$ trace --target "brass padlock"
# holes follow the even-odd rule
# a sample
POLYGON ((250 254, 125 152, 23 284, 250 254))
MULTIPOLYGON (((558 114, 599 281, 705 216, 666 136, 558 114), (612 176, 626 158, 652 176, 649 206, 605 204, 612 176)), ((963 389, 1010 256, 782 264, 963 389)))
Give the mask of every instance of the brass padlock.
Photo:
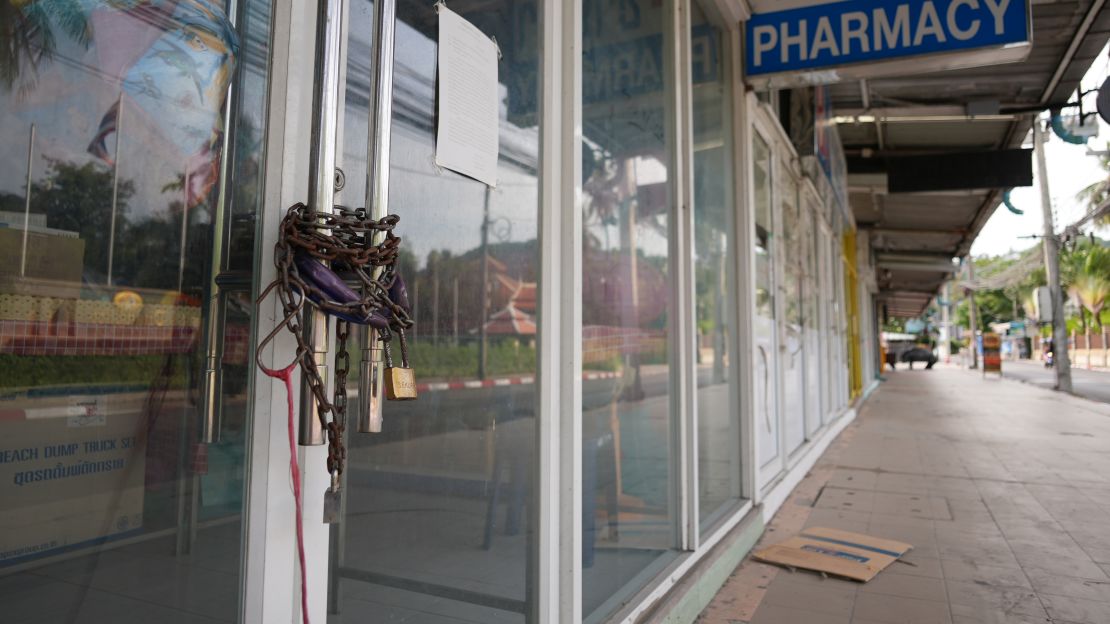
POLYGON ((400 343, 402 359, 400 367, 395 367, 392 360, 390 345, 390 337, 383 332, 383 348, 385 363, 384 387, 386 400, 417 400, 417 391, 414 371, 409 367, 407 347, 403 330, 397 332, 400 343))

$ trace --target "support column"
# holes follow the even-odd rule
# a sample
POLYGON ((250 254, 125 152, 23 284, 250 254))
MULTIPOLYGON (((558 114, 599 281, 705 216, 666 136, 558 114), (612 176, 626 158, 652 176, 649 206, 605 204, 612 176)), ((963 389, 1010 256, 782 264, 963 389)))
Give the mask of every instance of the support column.
POLYGON ((941 319, 940 326, 940 355, 946 364, 952 358, 952 331, 948 324, 948 304, 952 303, 951 294, 952 282, 945 282, 940 308, 941 319))
MULTIPOLYGON (((975 298, 976 291, 973 287, 969 289, 969 309, 970 351, 971 359, 970 368, 974 370, 978 368, 977 332, 978 330, 978 310, 975 298)), ((969 254, 966 258, 969 282, 974 282, 974 266, 972 256, 969 254)))
POLYGON ((1044 146, 1044 133, 1042 124, 1039 118, 1033 122, 1034 146, 1036 154, 1038 183, 1040 190, 1043 219, 1043 242, 1047 279, 1052 301, 1053 348, 1054 352, 1054 369, 1056 373, 1056 389, 1070 393, 1072 389, 1068 344, 1059 266, 1059 242, 1054 233, 1054 222, 1048 182, 1047 167, 1044 146))

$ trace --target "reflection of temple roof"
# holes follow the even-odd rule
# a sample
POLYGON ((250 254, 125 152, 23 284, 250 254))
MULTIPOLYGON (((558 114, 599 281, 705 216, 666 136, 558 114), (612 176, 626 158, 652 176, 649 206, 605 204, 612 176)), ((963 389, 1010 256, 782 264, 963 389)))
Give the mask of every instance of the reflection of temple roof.
POLYGON ((495 273, 502 274, 507 273, 508 269, 504 263, 497 259, 491 254, 487 255, 489 266, 489 270, 495 273))
POLYGON ((498 272, 493 275, 493 286, 492 301, 494 306, 505 307, 511 305, 517 309, 528 314, 534 314, 536 309, 536 284, 513 278, 503 272, 498 272))
POLYGON ((485 327, 487 335, 536 335, 536 324, 533 316, 518 309, 511 302, 504 308, 491 316, 485 327))
POLYGON ((533 315, 536 310, 536 284, 529 282, 521 283, 521 287, 513 298, 513 305, 518 308, 533 315))
MULTIPOLYGON (((488 335, 535 335, 536 329, 534 316, 536 309, 536 284, 510 277, 502 270, 493 274, 491 299, 494 306, 501 306, 500 310, 491 316, 484 326, 488 335)), ((504 263, 497 263, 504 270, 504 263)), ((491 256, 491 268, 494 263, 491 256)))

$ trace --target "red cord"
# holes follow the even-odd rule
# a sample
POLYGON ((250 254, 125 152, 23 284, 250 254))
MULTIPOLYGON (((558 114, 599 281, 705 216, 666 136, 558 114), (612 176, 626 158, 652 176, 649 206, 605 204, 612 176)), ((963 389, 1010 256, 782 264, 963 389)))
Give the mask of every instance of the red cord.
POLYGON ((290 455, 290 471, 296 510, 296 532, 298 556, 301 575, 301 608, 303 624, 310 624, 308 611, 307 586, 303 524, 303 503, 299 467, 297 461, 295 434, 293 394, 291 375, 297 365, 296 361, 285 368, 280 370, 269 369, 263 366, 259 366, 267 376, 282 380, 286 389, 288 412, 287 426, 290 455))

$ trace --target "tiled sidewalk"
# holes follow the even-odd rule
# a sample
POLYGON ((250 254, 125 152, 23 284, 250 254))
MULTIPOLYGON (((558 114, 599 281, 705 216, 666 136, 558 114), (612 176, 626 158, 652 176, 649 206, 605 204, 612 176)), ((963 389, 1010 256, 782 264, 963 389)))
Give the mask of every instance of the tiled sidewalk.
POLYGON ((915 546, 904 562, 897 562, 867 584, 830 578, 804 571, 794 572, 745 559, 697 621, 703 624, 941 624, 1110 623, 1110 407, 1032 386, 951 368, 932 370, 884 372, 888 379, 864 406, 857 421, 847 428, 779 511, 761 540, 760 546, 784 540, 804 527, 827 526, 905 541, 915 546))

